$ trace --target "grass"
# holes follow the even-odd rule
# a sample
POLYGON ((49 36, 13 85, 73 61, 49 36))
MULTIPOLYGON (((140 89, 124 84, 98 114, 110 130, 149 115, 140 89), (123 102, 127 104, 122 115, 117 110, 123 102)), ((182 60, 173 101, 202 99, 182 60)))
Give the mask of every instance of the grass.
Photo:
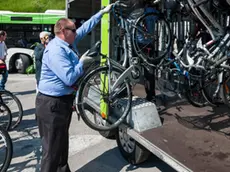
POLYGON ((57 9, 64 10, 65 8, 65 0, 0 0, 0 10, 4 10, 16 12, 44 12, 48 9, 57 9))

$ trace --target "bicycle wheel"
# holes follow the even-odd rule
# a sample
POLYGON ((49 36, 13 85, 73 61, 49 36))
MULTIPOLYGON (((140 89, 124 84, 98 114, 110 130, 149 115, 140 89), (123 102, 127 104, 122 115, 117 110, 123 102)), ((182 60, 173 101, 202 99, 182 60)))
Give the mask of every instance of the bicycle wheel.
POLYGON ((112 87, 115 82, 119 76, 123 73, 123 70, 113 66, 111 70, 106 66, 104 66, 96 69, 89 73, 84 79, 81 83, 78 94, 77 101, 77 108, 82 118, 87 125, 91 128, 98 131, 108 131, 114 129, 123 122, 130 110, 131 106, 132 97, 130 83, 126 80, 120 84, 112 92, 112 87), (108 112, 107 113, 108 117, 104 117, 102 110, 101 103, 103 100, 106 104, 108 112), (100 125, 95 119, 97 114, 101 114, 103 121, 100 122, 104 125, 100 125), (119 114, 113 112, 118 109, 121 110, 119 114), (108 84, 108 87, 104 86, 108 84))
POLYGON ((11 112, 12 116, 12 124, 11 129, 13 129, 18 126, 22 119, 23 115, 23 110, 22 105, 20 101, 14 94, 9 91, 5 90, 1 91, 0 92, 0 102, 2 102, 8 106, 11 112))
POLYGON ((9 130, 11 126, 12 119, 12 115, 10 110, 5 104, 1 103, 0 104, 0 126, 6 130, 9 130))
POLYGON ((203 107, 207 105, 207 101, 203 95, 202 93, 201 76, 201 71, 195 69, 191 69, 189 72, 189 79, 185 79, 185 88, 184 86, 185 92, 185 96, 189 103, 196 107, 203 107))
POLYGON ((218 86, 218 73, 207 72, 203 72, 201 82, 202 80, 202 93, 205 98, 209 104, 213 106, 217 106, 224 103, 218 92, 216 96, 214 96, 214 94, 218 86))
POLYGON ((136 21, 132 36, 133 45, 135 52, 143 58, 147 60, 151 63, 157 64, 169 51, 170 46, 171 44, 171 40, 172 40, 170 27, 168 23, 165 19, 163 15, 155 13, 150 13, 142 16, 136 21))
POLYGON ((0 171, 2 172, 6 172, 10 164, 12 157, 13 152, 13 148, 12 141, 7 131, 0 127, 0 171))
POLYGON ((186 81, 187 83, 187 87, 185 87, 185 96, 189 103, 194 106, 197 107, 203 107, 207 105, 207 102, 202 93, 202 90, 200 81, 196 80, 188 80, 186 81))

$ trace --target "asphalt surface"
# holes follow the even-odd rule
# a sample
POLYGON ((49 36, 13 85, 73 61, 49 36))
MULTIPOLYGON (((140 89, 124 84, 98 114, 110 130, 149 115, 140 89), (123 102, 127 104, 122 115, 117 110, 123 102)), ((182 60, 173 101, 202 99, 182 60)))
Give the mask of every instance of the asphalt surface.
MULTIPOLYGON (((97 132, 92 130, 84 124, 82 120, 78 121, 76 116, 74 113, 70 129, 69 163, 72 172, 122 172, 126 171, 143 172, 170 172, 174 170, 152 155, 147 162, 137 166, 130 165, 121 155, 118 148, 115 140, 109 140, 104 138, 97 132)), ((6 89, 17 95, 23 105, 24 113, 23 120, 17 128, 10 132, 10 135, 13 141, 14 152, 12 161, 8 172, 38 172, 40 167, 41 151, 41 147, 37 125, 35 119, 35 82, 34 75, 30 75, 10 74, 6 87, 6 89)))

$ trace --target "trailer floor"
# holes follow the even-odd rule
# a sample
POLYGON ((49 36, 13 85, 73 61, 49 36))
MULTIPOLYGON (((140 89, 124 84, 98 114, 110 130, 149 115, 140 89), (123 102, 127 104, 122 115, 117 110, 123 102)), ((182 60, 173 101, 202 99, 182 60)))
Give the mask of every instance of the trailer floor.
POLYGON ((185 101, 181 101, 176 103, 168 105, 164 111, 160 115, 163 122, 163 126, 158 128, 152 129, 141 133, 141 135, 153 144, 175 159, 180 162, 193 171, 198 172, 230 172, 230 110, 226 106, 197 108, 192 106, 185 101))

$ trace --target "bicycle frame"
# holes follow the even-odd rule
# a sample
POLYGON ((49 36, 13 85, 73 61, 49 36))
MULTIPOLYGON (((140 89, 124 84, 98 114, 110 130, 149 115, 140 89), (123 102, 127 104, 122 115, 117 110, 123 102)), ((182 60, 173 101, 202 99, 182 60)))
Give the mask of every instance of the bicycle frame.
MULTIPOLYGON (((132 36, 131 34, 134 29, 136 29, 138 32, 143 33, 147 36, 150 35, 151 37, 151 34, 149 34, 137 26, 136 25, 136 21, 143 15, 140 15, 137 19, 127 18, 127 19, 122 16, 123 15, 118 15, 118 17, 116 17, 115 11, 114 14, 114 18, 116 19, 118 18, 120 22, 119 23, 121 28, 125 30, 124 38, 122 44, 124 51, 124 60, 122 64, 122 66, 127 67, 128 65, 129 60, 133 57, 133 46, 134 48, 132 36)), ((157 15, 161 13, 157 10, 154 10, 154 12, 150 12, 149 14, 153 13, 157 15)), ((159 39, 162 40, 164 36, 164 35, 161 30, 159 39)), ((146 59, 143 59, 141 56, 142 60, 143 60, 147 63, 146 59)), ((144 11, 143 9, 143 13, 144 15, 144 11)), ((158 3, 158 1, 155 2, 158 3)), ((163 47, 160 48, 163 49, 163 47)))
POLYGON ((193 0, 187 0, 187 1, 190 6, 192 10, 198 18, 208 30, 213 40, 216 40, 218 37, 223 35, 224 34, 224 30, 223 29, 216 21, 213 17, 206 9, 203 3, 202 3, 198 5, 198 0, 197 1, 193 0), (203 12, 205 16, 208 20, 207 20, 202 16, 201 12, 203 12))
MULTIPOLYGON (((186 55, 186 59, 187 57, 189 63, 188 65, 184 63, 181 59, 182 54, 186 48, 186 47, 182 48, 182 49, 177 55, 174 51, 173 53, 176 59, 170 59, 167 65, 173 63, 176 67, 176 68, 181 74, 185 75, 187 72, 187 70, 182 70, 177 63, 174 63, 177 59, 181 65, 186 69, 189 69, 193 67, 197 69, 199 69, 206 70, 204 66, 200 65, 200 64, 203 60, 207 60, 213 64, 212 67, 216 67, 219 66, 225 68, 230 69, 230 66, 227 66, 225 62, 228 58, 229 57, 220 56, 217 59, 211 60, 212 59, 220 53, 224 53, 226 51, 226 47, 230 47, 230 34, 226 34, 223 39, 220 39, 224 34, 223 28, 216 22, 212 15, 208 12, 203 4, 197 5, 197 2, 194 0, 187 0, 187 1, 195 14, 208 30, 211 35, 212 39, 213 40, 209 42, 204 45, 203 46, 200 39, 197 44, 197 48, 198 48, 205 51, 208 55, 208 56, 203 57, 199 57, 198 61, 194 65, 194 61, 187 53, 186 55), (219 43, 211 53, 207 48, 209 45, 217 42, 220 41, 219 43), (201 12, 204 13, 208 21, 202 16, 201 12)), ((131 27, 135 27, 135 25, 131 23, 131 21, 123 19, 120 15, 119 17, 121 21, 121 27, 125 28, 127 36, 126 35, 123 41, 123 45, 128 45, 128 49, 125 47, 124 46, 125 52, 125 56, 124 63, 121 65, 125 67, 128 61, 127 58, 131 58, 132 56, 132 51, 131 42, 132 42, 130 33, 128 31, 131 24, 131 27)), ((112 89, 113 90, 126 79, 131 79, 132 82, 135 82, 135 80, 132 80, 132 73, 135 69, 138 66, 136 65, 131 64, 117 80, 114 85, 112 89)), ((152 65, 150 64, 146 61, 144 61, 147 65, 153 67, 157 68, 159 66, 152 65)), ((221 72, 219 77, 217 78, 221 78, 221 72)), ((220 84, 222 81, 218 79, 220 84)))

